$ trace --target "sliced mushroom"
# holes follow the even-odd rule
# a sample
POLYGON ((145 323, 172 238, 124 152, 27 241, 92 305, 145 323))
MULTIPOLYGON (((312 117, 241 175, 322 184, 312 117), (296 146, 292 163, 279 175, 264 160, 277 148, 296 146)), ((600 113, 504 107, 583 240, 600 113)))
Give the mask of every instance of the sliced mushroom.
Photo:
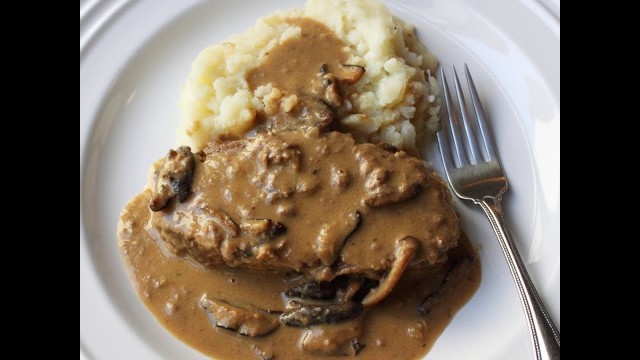
POLYGON ((349 276, 347 283, 345 287, 339 289, 336 298, 339 301, 349 301, 353 299, 356 295, 362 289, 365 282, 365 277, 356 275, 354 276, 349 276))
POLYGON ((272 221, 269 219, 249 219, 241 221, 240 227, 243 231, 251 235, 260 236, 268 232, 272 221))
POLYGON ((333 107, 336 108, 342 105, 343 99, 339 88, 334 79, 327 81, 327 85, 325 86, 325 90, 324 97, 328 104, 333 107))
POLYGON ((334 108, 341 106, 343 102, 343 98, 339 87, 337 83, 337 79, 335 75, 329 71, 327 64, 323 64, 320 69, 319 76, 321 77, 322 83, 324 90, 324 99, 328 104, 334 108))
POLYGON ((470 256, 466 256, 458 259, 451 265, 441 285, 438 290, 428 295, 418 306, 418 313, 423 316, 429 313, 432 308, 441 302, 442 302, 447 293, 449 292, 467 276, 474 260, 474 258, 470 256))
POLYGON ((328 325, 315 327, 302 333, 299 343, 304 351, 315 355, 334 356, 356 356, 364 346, 359 340, 364 331, 364 324, 363 317, 359 317, 353 320, 339 324, 333 325, 328 325))
POLYGON ((321 260, 324 265, 330 265, 335 261, 348 237, 355 231, 361 220, 360 211, 354 210, 346 214, 336 217, 335 221, 325 224, 320 228, 320 232, 313 246, 313 251, 316 257, 321 260))
MULTIPOLYGON (((316 127, 321 131, 327 131, 332 129, 336 118, 336 114, 324 100, 316 98, 308 98, 301 98, 302 110, 298 118, 297 126, 311 126, 316 127)), ((280 126, 281 128, 288 129, 294 126, 290 123, 280 126)))
POLYGON ((290 299, 287 305, 287 308, 280 318, 285 325, 295 327, 304 327, 317 324, 328 323, 330 324, 343 322, 358 317, 362 312, 363 308, 362 304, 355 302, 316 302, 312 303, 305 301, 294 299, 290 299))
POLYGON ((337 74, 338 79, 343 82, 347 84, 353 84, 359 81, 365 73, 365 68, 361 66, 348 64, 342 64, 337 74))
POLYGON ((212 322, 216 326, 237 331, 239 334, 253 337, 265 335, 275 330, 279 325, 277 318, 270 316, 265 310, 249 310, 232 305, 224 301, 208 299, 207 294, 203 294, 199 302, 200 308, 208 314, 212 322))
POLYGON ((334 109, 339 107, 343 104, 344 100, 342 92, 339 83, 347 84, 351 84, 355 83, 361 79, 365 72, 364 68, 360 66, 346 64, 340 65, 338 69, 335 69, 336 73, 330 72, 326 63, 321 65, 318 75, 320 78, 322 85, 324 101, 334 109))
POLYGON ((371 290, 379 286, 380 282, 380 281, 368 278, 369 277, 364 277, 364 280, 352 298, 353 301, 361 301, 369 294, 371 290))
POLYGON ((328 282, 320 282, 312 280, 310 281, 304 282, 286 291, 285 295, 290 298, 294 298, 294 297, 307 299, 326 300, 333 299, 336 294, 336 290, 334 285, 328 282))
POLYGON ((271 238, 281 234, 286 231, 286 227, 282 223, 268 219, 249 219, 242 221, 240 227, 243 231, 251 235, 263 238, 271 238))
POLYGON ((161 169, 159 171, 153 195, 150 204, 151 211, 159 211, 165 208, 169 202, 175 198, 181 203, 189 196, 195 165, 195 160, 193 154, 189 146, 181 146, 175 150, 171 149, 167 155, 161 169))
POLYGON ((400 279, 413 257, 418 251, 420 248, 419 241, 412 237, 409 236, 397 241, 395 251, 395 258, 390 271, 385 278, 382 279, 378 287, 371 290, 371 292, 362 300, 362 304, 366 307, 370 307, 375 305, 383 299, 388 296, 400 279))
POLYGON ((213 209, 206 205, 201 208, 206 214, 214 218, 214 220, 226 230, 231 236, 235 237, 239 236, 240 233, 238 225, 224 212, 213 209))

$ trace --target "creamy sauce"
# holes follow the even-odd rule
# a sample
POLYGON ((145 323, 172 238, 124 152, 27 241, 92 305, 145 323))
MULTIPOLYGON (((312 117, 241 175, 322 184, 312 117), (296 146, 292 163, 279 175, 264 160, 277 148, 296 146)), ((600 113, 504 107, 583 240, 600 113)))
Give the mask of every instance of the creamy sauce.
MULTIPOLYGON (((181 258, 167 255, 145 229, 150 215, 148 207, 152 191, 148 190, 133 199, 124 210, 120 235, 120 248, 123 259, 128 268, 133 283, 141 299, 161 324, 177 337, 210 357, 221 359, 258 359, 254 345, 266 353, 274 354, 276 359, 317 359, 319 357, 302 352, 298 346, 301 329, 283 326, 267 336, 254 338, 240 335, 233 331, 215 327, 197 305, 202 292, 231 301, 249 302, 266 309, 282 308, 281 293, 292 286, 298 279, 295 275, 281 275, 268 272, 221 267, 216 270, 202 269, 181 258)), ((465 280, 444 298, 442 302, 426 316, 419 316, 415 308, 427 294, 431 293, 441 284, 443 275, 439 273, 419 279, 401 282, 390 296, 369 311, 366 317, 366 329, 361 342, 366 345, 358 355, 357 359, 417 359, 428 351, 458 310, 470 299, 480 284, 480 261, 475 261, 465 280)), ((462 236, 460 247, 456 252, 474 253, 468 240, 462 236)))
POLYGON ((227 264, 236 267, 311 272, 318 270, 316 280, 329 280, 338 275, 366 272, 369 277, 377 279, 388 270, 398 241, 407 236, 415 237, 421 249, 413 261, 414 266, 439 264, 446 260, 446 252, 457 245, 459 233, 457 216, 447 201, 447 194, 443 183, 417 159, 402 152, 392 153, 372 144, 356 144, 350 136, 336 132, 321 134, 315 128, 305 132, 289 130, 276 135, 261 134, 251 139, 213 144, 202 162, 197 161, 190 198, 165 211, 153 213, 152 223, 175 253, 186 252, 203 265, 227 264), (287 231, 266 241, 264 237, 241 229, 252 219, 267 219, 284 225, 287 231), (358 211, 361 219, 356 231, 348 231, 349 214, 358 211), (341 263, 339 268, 330 268, 335 259, 341 263), (412 202, 401 200, 416 197, 412 202))
POLYGON ((156 163, 151 186, 127 204, 121 216, 118 233, 120 251, 138 293, 153 315, 177 337, 209 356, 221 359, 316 359, 322 355, 356 355, 362 359, 413 359, 425 354, 455 314, 473 294, 480 283, 480 263, 468 239, 460 232, 445 184, 419 160, 388 146, 355 143, 351 136, 329 131, 342 114, 339 108, 349 85, 360 79, 365 69, 343 64, 347 57, 341 42, 326 26, 309 19, 291 19, 302 31, 302 38, 288 40, 273 49, 257 67, 246 76, 252 90, 269 82, 287 94, 296 94, 301 100, 294 111, 262 118, 264 122, 251 139, 212 143, 201 153, 193 155, 187 147, 171 151, 165 160, 156 163), (308 282, 329 285, 334 293, 309 305, 304 295, 292 295, 308 282), (298 313, 308 308, 323 310, 325 315, 298 313), (419 314, 419 304, 430 304, 428 309, 419 314), (469 267, 458 267, 463 259, 469 267), (325 314, 335 307, 337 313, 325 314))
POLYGON ((290 38, 269 51, 257 66, 246 74, 246 79, 252 91, 260 86, 270 84, 281 91, 284 96, 296 96, 295 106, 289 111, 279 111, 274 114, 259 113, 257 117, 263 121, 257 126, 258 130, 264 127, 268 129, 290 127, 295 127, 301 124, 312 124, 322 129, 329 128, 340 128, 340 119, 350 114, 352 110, 347 101, 355 90, 353 86, 364 74, 366 69, 356 65, 345 63, 348 57, 345 46, 327 26, 309 18, 289 19, 289 24, 301 28, 301 36, 290 38))
POLYGON ((294 38, 287 40, 270 51, 258 67, 250 71, 247 75, 247 80, 252 90, 255 90, 258 86, 270 83, 285 93, 308 95, 316 93, 318 84, 316 80, 322 64, 326 64, 329 72, 334 72, 346 61, 347 57, 343 49, 344 45, 329 28, 323 24, 308 18, 291 19, 290 24, 301 27, 301 38, 294 38))

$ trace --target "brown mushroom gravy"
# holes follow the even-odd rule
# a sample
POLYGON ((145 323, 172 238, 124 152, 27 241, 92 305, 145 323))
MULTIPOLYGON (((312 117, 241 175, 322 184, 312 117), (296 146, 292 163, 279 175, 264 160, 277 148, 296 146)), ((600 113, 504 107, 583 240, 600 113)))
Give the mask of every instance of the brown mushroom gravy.
POLYGON ((309 18, 289 19, 290 24, 301 27, 301 38, 294 37, 285 41, 270 51, 265 57, 262 63, 247 74, 247 80, 251 88, 255 90, 259 86, 271 83, 275 87, 284 92, 295 94, 311 94, 315 92, 318 85, 316 75, 320 69, 320 65, 324 63, 327 72, 337 71, 347 59, 342 41, 325 25, 309 18), (302 77, 306 81, 299 81, 302 77))
POLYGON ((121 216, 118 232, 121 254, 140 297, 157 319, 177 337, 209 356, 222 359, 315 359, 322 356, 354 356, 365 359, 417 358, 424 355, 454 315, 474 293, 480 282, 480 262, 468 239, 462 234, 445 184, 422 161, 386 144, 357 144, 350 134, 331 131, 340 115, 341 94, 362 76, 364 69, 346 63, 341 43, 325 26, 308 19, 291 20, 302 28, 303 40, 290 40, 276 47, 247 78, 252 87, 274 82, 284 91, 300 95, 297 111, 265 118, 249 139, 210 142, 204 150, 194 154, 189 147, 179 147, 155 164, 147 188, 127 204, 121 216))
POLYGON ((339 118, 348 115, 350 108, 342 105, 352 91, 351 85, 357 82, 364 74, 366 70, 360 66, 346 63, 347 55, 343 44, 327 26, 309 18, 288 19, 290 24, 300 27, 301 37, 288 39, 268 52, 260 65, 249 71, 246 77, 251 90, 256 90, 259 86, 271 84, 285 95, 297 95, 297 104, 290 112, 278 112, 269 116, 258 114, 263 121, 257 128, 276 129, 298 127, 302 125, 314 125, 323 130, 339 126, 339 118))

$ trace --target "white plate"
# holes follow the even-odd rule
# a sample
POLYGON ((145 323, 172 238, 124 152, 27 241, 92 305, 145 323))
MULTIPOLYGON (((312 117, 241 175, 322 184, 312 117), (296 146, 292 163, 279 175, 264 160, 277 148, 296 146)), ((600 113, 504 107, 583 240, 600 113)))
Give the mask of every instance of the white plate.
MULTIPOLYGON (((160 326, 137 298, 118 256, 115 231, 119 213, 125 203, 143 187, 149 165, 173 145, 179 120, 178 98, 181 84, 185 81, 192 61, 204 46, 218 42, 253 25, 256 19, 274 10, 302 6, 304 2, 291 0, 145 1, 119 1, 85 2, 81 14, 80 87, 80 177, 81 181, 80 228, 80 299, 81 357, 96 359, 203 358, 200 354, 183 344, 160 326)), ((516 239, 532 276, 554 319, 560 326, 560 82, 559 21, 536 2, 504 0, 399 0, 386 2, 393 12, 416 26, 420 38, 445 65, 469 64, 493 124, 510 183, 505 205, 516 239)), ((477 207, 457 202, 464 228, 481 247, 483 278, 479 291, 454 319, 429 354, 429 359, 533 359, 523 313, 505 262, 487 220, 477 207)))

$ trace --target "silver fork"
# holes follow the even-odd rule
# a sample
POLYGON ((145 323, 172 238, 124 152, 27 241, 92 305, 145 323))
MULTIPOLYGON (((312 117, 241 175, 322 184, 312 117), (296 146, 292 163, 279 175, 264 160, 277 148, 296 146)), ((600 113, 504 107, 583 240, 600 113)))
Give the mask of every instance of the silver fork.
POLYGON ((527 319, 536 359, 560 359, 560 334, 549 315, 532 282, 516 247, 506 223, 500 201, 507 188, 507 179, 501 166, 497 151, 475 86, 466 64, 465 71, 475 115, 475 121, 469 117, 461 86, 455 68, 453 68, 454 84, 458 102, 458 112, 452 102, 444 70, 441 67, 441 74, 446 113, 446 120, 437 136, 440 150, 446 173, 451 187, 456 195, 463 199, 470 200, 482 207, 489 219, 499 241, 518 291, 527 319), (457 113, 461 114, 462 122, 457 113))

